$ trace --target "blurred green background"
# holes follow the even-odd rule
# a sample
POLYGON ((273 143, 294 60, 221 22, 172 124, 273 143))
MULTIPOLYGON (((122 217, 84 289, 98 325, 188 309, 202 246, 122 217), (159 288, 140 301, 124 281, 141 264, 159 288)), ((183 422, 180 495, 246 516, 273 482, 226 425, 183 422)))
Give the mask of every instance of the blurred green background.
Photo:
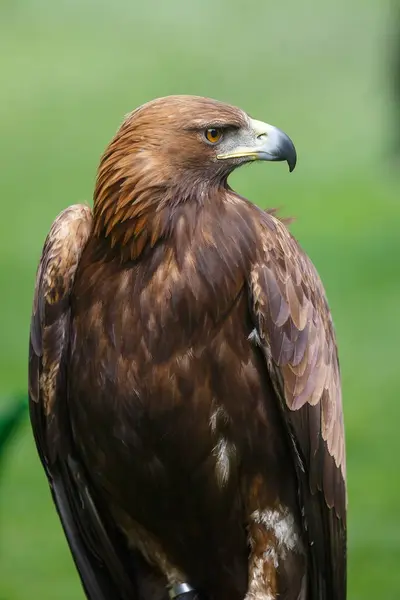
MULTIPOLYGON (((35 272, 45 235, 58 212, 71 203, 90 200, 99 156, 126 113, 151 98, 172 93, 191 93, 215 97, 241 106, 253 116, 284 128, 295 141, 299 156, 298 168, 290 177, 282 164, 254 165, 235 174, 231 182, 238 191, 262 206, 282 206, 284 214, 296 216, 292 229, 317 266, 325 283, 336 324, 342 368, 347 432, 349 495, 349 599, 400 599, 400 444, 399 425, 400 249, 400 176, 391 152, 393 132, 400 124, 392 121, 390 55, 394 32, 392 6, 383 0, 285 1, 206 0, 154 2, 79 0, 2 0, 0 7, 0 321, 0 395, 5 397, 26 390, 28 329, 35 272)), ((37 457, 27 420, 11 445, 0 475, 0 599, 5 600, 69 600, 83 598, 37 457)))

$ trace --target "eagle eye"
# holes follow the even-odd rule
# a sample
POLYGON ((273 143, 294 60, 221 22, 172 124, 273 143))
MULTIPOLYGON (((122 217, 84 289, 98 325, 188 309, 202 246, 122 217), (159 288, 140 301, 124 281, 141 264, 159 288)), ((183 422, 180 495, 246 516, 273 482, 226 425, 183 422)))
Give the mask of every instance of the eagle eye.
POLYGON ((215 144, 221 140, 223 133, 222 129, 220 128, 215 128, 214 127, 206 129, 205 133, 205 137, 208 142, 212 144, 215 144))

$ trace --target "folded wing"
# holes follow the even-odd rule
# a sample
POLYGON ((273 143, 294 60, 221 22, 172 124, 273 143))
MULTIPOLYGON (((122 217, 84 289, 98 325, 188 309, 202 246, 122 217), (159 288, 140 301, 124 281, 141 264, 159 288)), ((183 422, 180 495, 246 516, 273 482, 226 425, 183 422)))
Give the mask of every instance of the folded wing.
POLYGON ((89 478, 79 457, 79 452, 74 444, 68 412, 67 393, 68 354, 70 323, 70 297, 79 260, 92 230, 92 217, 90 209, 83 205, 75 205, 64 210, 54 222, 45 243, 37 274, 30 334, 29 363, 29 380, 30 418, 39 455, 45 470, 56 507, 87 597, 94 600, 134 600, 134 584, 124 568, 124 555, 122 551, 118 554, 118 534, 107 520, 107 516, 96 501, 89 478))
POLYGON ((286 430, 290 441, 299 484, 299 498, 309 545, 309 586, 312 600, 343 600, 346 596, 346 487, 345 446, 340 373, 334 331, 330 312, 323 287, 315 268, 282 223, 267 213, 260 222, 260 247, 249 277, 250 303, 255 326, 281 409, 286 430))

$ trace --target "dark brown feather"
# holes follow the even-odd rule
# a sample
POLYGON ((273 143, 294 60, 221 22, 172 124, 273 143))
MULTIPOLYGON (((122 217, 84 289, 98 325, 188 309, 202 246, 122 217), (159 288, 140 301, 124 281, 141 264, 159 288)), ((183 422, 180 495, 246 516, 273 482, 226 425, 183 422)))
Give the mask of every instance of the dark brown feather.
POLYGON ((298 455, 297 468, 300 486, 300 495, 304 510, 305 525, 309 533, 309 549, 315 569, 312 587, 316 598, 336 600, 346 598, 346 488, 345 447, 340 376, 335 337, 330 313, 321 282, 312 264, 280 221, 267 214, 260 222, 258 259, 251 269, 250 286, 254 317, 275 389, 282 404, 282 413, 292 440, 294 453, 298 455))

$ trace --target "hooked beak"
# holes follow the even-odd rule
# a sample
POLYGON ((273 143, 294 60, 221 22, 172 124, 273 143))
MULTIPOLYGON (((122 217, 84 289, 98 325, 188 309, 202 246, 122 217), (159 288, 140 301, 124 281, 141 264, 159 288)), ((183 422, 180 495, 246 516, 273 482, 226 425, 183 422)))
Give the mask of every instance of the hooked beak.
POLYGON ((250 125, 252 133, 252 138, 248 145, 241 145, 226 153, 217 155, 217 160, 223 160, 232 158, 245 158, 249 160, 282 161, 287 161, 289 167, 289 171, 292 172, 296 166, 297 156, 294 145, 288 135, 278 128, 263 122, 252 119, 250 119, 250 125))

